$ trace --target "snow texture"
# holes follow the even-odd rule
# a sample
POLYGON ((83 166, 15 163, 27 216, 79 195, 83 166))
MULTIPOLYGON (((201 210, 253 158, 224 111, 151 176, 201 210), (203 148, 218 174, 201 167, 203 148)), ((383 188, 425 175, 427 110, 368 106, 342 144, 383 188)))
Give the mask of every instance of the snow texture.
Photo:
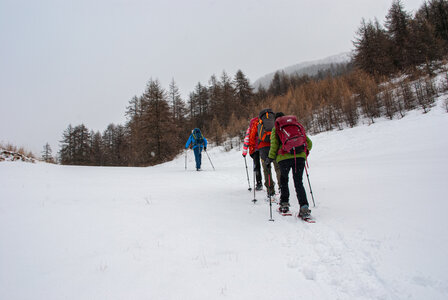
MULTIPOLYGON (((269 222, 269 204, 263 200, 252 204, 253 193, 248 191, 245 165, 240 152, 223 152, 217 148, 208 150, 216 171, 212 169, 204 152, 202 172, 194 171, 193 153, 188 152, 188 170, 183 155, 169 163, 147 168, 88 167, 52 165, 40 162, 34 164, 6 161, 0 164, 0 299, 258 299, 448 299, 448 254, 447 216, 448 141, 446 133, 448 114, 443 111, 440 98, 438 106, 425 115, 416 110, 400 120, 379 120, 374 124, 312 136, 313 148, 309 161, 310 178, 317 206, 311 209, 318 223, 308 224, 295 217, 283 217, 274 212, 274 222, 269 222)), ((298 207, 291 179, 291 209, 297 213, 298 207)), ((255 195, 260 200, 265 199, 265 192, 261 191, 255 195)))

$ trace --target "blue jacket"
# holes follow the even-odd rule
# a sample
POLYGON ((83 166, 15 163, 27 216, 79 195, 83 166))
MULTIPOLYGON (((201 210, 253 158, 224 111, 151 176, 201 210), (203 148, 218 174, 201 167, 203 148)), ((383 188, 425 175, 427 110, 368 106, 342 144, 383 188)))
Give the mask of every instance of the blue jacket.
POLYGON ((194 134, 191 134, 185 146, 185 149, 187 149, 192 142, 193 146, 193 150, 194 149, 200 146, 201 148, 203 147, 207 147, 207 141, 205 137, 203 137, 204 143, 200 145, 199 144, 195 144, 195 139, 193 135, 194 134))

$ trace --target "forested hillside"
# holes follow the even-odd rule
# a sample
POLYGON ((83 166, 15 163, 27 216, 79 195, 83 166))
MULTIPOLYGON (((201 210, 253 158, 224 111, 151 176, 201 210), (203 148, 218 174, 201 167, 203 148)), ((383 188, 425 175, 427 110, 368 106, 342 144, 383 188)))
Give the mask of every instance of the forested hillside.
POLYGON ((126 109, 127 124, 111 124, 102 132, 94 132, 82 125, 69 125, 63 134, 59 156, 61 164, 136 166, 153 165, 173 159, 181 150, 192 128, 199 127, 210 141, 218 145, 230 137, 242 136, 250 118, 263 108, 270 107, 277 111, 297 115, 308 131, 313 133, 356 126, 363 120, 373 123, 377 117, 398 118, 404 117, 408 111, 418 108, 425 112, 430 110, 436 96, 448 89, 447 57, 448 53, 448 0, 433 0, 424 2, 418 11, 413 15, 407 11, 399 0, 394 0, 383 24, 376 20, 363 20, 354 38, 353 59, 351 63, 313 76, 288 75, 280 72, 276 73, 268 89, 260 88, 255 92, 248 77, 241 70, 232 76, 223 71, 220 76, 212 75, 207 83, 198 83, 187 99, 183 99, 174 80, 166 90, 157 80, 150 79, 144 93, 131 99, 126 109), (439 74, 439 83, 433 80, 439 74))

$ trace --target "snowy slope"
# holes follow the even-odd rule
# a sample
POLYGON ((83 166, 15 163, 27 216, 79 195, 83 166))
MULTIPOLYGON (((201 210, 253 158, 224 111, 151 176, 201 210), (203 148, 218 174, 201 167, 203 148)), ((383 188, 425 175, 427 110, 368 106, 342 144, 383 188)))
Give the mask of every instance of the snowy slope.
MULTIPOLYGON (((439 107, 426 114, 415 112, 400 120, 380 120, 373 125, 326 133, 312 137, 314 148, 310 157, 310 177, 317 204, 313 211, 317 224, 307 224, 293 217, 284 217, 274 214, 275 222, 269 222, 269 206, 264 200, 264 192, 257 192, 258 204, 251 203, 253 196, 248 190, 244 162, 239 151, 222 152, 212 148, 209 153, 217 171, 212 171, 207 156, 203 157, 204 172, 193 171, 193 154, 188 153, 188 171, 184 169, 184 156, 163 165, 147 168, 72 167, 38 163, 0 162, 0 299, 290 299, 448 299, 448 252, 446 184, 448 175, 447 140, 448 114, 439 107)), ((295 196, 291 197, 292 209, 297 210, 297 202, 295 196)))

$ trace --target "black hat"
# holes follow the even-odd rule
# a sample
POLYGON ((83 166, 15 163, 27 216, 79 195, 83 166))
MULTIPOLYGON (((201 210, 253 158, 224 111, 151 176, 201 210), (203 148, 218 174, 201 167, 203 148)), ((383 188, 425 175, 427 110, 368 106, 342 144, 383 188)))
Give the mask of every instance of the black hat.
POLYGON ((284 116, 286 115, 282 112, 277 112, 275 115, 275 119, 279 118, 280 117, 284 116))

